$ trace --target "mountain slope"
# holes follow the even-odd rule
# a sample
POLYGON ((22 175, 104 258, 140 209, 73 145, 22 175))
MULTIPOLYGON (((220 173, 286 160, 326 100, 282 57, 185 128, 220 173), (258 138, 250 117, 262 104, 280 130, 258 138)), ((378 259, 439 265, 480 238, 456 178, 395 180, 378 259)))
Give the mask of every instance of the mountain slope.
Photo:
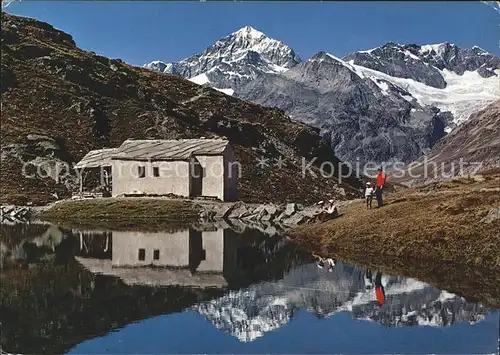
MULTIPOLYGON (((160 74, 147 70, 130 66, 117 59, 110 59, 78 49, 70 36, 45 23, 2 13, 2 115, 1 119, 2 151, 1 185, 2 189, 2 202, 24 202, 44 203, 55 199, 54 192, 65 197, 74 186, 73 177, 63 177, 56 171, 57 163, 78 161, 91 149, 119 146, 126 138, 175 138, 226 137, 234 145, 238 161, 244 166, 238 187, 240 199, 250 201, 291 201, 314 202, 328 195, 344 198, 344 192, 358 194, 357 190, 346 184, 340 185, 333 179, 311 174, 302 175, 302 159, 318 157, 317 163, 328 160, 336 166, 339 161, 331 152, 328 142, 322 140, 317 130, 303 124, 293 122, 280 110, 266 108, 222 94, 212 89, 198 86, 178 76, 160 74), (26 177, 37 170, 53 178, 42 179, 26 177), (261 156, 268 158, 268 165, 263 169, 256 165, 261 156), (279 168, 273 161, 281 156, 285 159, 286 166, 279 168)), ((354 178, 348 181, 358 187, 358 181, 354 178)))
POLYGON ((406 173, 404 177, 396 180, 411 184, 420 184, 437 180, 442 180, 460 174, 500 167, 500 100, 497 100, 484 109, 472 115, 468 121, 458 127, 437 143, 435 147, 423 157, 416 161, 406 173))
POLYGON ((376 80, 366 77, 358 70, 342 60, 324 52, 320 52, 307 61, 300 64, 281 75, 263 75, 239 89, 235 95, 268 106, 278 107, 289 113, 294 119, 320 128, 325 136, 330 136, 335 154, 341 159, 352 163, 372 161, 376 162, 391 161, 409 162, 417 158, 444 135, 444 128, 450 116, 420 105, 416 102, 410 102, 405 98, 409 93, 385 80, 376 80))

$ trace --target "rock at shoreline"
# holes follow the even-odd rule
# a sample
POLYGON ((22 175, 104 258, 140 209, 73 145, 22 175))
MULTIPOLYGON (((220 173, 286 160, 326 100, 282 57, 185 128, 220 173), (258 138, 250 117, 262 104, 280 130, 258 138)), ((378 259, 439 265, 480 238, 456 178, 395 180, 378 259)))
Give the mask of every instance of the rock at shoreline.
POLYGON ((28 222, 33 213, 32 209, 24 206, 7 205, 5 206, 0 206, 0 219, 2 223, 28 222))
POLYGON ((490 210, 488 214, 481 220, 481 222, 486 223, 492 223, 492 222, 500 219, 500 208, 497 208, 490 210))
POLYGON ((239 220, 248 223, 271 223, 289 226, 301 224, 305 222, 315 215, 319 211, 320 207, 316 205, 305 207, 295 203, 289 203, 285 205, 264 204, 256 205, 246 204, 240 201, 233 204, 219 204, 208 206, 203 206, 203 210, 200 213, 200 218, 204 220, 214 220, 221 219, 231 221, 239 220))

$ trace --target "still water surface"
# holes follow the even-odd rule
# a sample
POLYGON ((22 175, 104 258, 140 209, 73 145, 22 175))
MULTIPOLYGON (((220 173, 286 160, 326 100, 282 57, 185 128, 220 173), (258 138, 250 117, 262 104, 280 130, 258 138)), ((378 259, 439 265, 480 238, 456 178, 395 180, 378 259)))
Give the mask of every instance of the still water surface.
POLYGON ((122 230, 78 230, 43 224, 2 226, 2 347, 4 351, 18 353, 125 354, 224 353, 405 354, 495 354, 498 350, 499 312, 414 279, 368 270, 337 260, 333 269, 320 268, 310 254, 297 248, 278 235, 271 226, 264 231, 239 226, 215 225, 168 231, 122 230))

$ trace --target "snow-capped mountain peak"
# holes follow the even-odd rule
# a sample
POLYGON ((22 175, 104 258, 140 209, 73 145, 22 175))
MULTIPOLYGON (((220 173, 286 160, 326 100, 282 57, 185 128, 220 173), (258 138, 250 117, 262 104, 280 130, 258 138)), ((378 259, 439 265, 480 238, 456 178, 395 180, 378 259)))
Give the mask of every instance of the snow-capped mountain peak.
POLYGON ((222 92, 264 105, 283 109, 294 119, 321 129, 325 136, 330 136, 332 147, 341 160, 352 161, 361 158, 376 161, 400 161, 409 162, 415 160, 457 125, 467 120, 470 114, 483 108, 500 97, 500 58, 477 46, 466 48, 447 42, 420 45, 389 42, 374 48, 351 53, 341 58, 321 50, 303 63, 291 47, 250 26, 245 26, 216 41, 202 52, 176 63, 151 62, 147 67, 161 72, 182 75, 198 85, 209 86, 222 92), (379 123, 386 119, 390 134, 386 130, 375 132, 374 127, 387 127, 379 123), (356 122, 356 127, 345 122, 356 122))
POLYGON ((446 43, 440 43, 438 44, 434 44, 422 45, 421 48, 421 54, 433 52, 438 53, 448 44, 446 43))
POLYGON ((156 61, 146 64, 144 67, 161 72, 181 75, 200 85, 208 85, 227 94, 232 94, 236 88, 254 79, 262 73, 282 73, 298 64, 301 60, 291 47, 278 40, 267 37, 264 33, 250 26, 246 26, 218 40, 208 47, 201 53, 187 58, 179 62, 166 64, 160 61, 156 61))
POLYGON ((250 26, 246 26, 217 41, 205 50, 201 57, 208 56, 223 58, 225 62, 230 62, 239 60, 250 52, 255 52, 271 64, 286 68, 290 68, 300 62, 300 59, 289 46, 278 40, 267 37, 264 33, 250 26))
POLYGON ((259 31, 252 27, 247 25, 233 33, 234 36, 241 38, 245 38, 250 40, 254 40, 259 39, 263 37, 266 37, 264 33, 259 31))

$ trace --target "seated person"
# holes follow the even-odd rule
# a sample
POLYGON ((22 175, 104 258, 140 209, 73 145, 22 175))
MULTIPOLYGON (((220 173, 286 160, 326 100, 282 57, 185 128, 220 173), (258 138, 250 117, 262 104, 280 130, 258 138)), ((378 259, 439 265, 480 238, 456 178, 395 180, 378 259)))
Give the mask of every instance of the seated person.
POLYGON ((321 221, 321 222, 338 216, 338 210, 334 203, 335 202, 332 198, 331 200, 329 200, 327 204, 324 204, 322 200, 318 204, 322 203, 322 209, 315 214, 313 216, 307 223, 311 223, 317 220, 321 221))
POLYGON ((319 267, 317 268, 323 269, 326 263, 328 266, 328 271, 331 272, 333 271, 333 267, 335 266, 335 261, 331 258, 329 258, 325 259, 320 256, 316 255, 314 255, 318 260, 317 266, 319 267))

